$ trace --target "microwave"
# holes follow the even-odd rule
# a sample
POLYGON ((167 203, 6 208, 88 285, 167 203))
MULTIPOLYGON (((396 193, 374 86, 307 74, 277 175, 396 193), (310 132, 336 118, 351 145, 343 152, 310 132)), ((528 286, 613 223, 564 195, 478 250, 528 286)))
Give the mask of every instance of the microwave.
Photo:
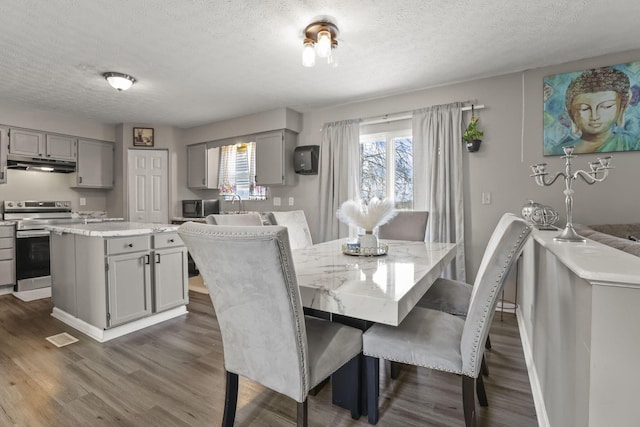
POLYGON ((219 205, 219 199, 210 199, 208 200, 182 200, 182 216, 186 218, 203 218, 211 214, 220 214, 219 205))

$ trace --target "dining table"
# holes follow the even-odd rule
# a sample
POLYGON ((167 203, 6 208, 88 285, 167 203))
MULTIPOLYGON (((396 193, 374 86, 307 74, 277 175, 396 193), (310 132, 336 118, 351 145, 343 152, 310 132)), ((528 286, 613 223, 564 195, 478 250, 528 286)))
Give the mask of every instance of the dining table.
MULTIPOLYGON (((357 246, 348 243, 354 239, 342 238, 291 251, 302 302, 306 314, 315 315, 365 330, 375 323, 398 326, 456 256, 456 243, 391 240, 380 240, 378 251, 374 251, 375 255, 359 255, 357 246)), ((354 377, 344 367, 332 376, 333 404, 347 408, 352 399, 344 394, 343 382, 354 377)), ((360 372, 361 390, 359 398, 359 413, 366 414, 366 379, 363 363, 360 372)))

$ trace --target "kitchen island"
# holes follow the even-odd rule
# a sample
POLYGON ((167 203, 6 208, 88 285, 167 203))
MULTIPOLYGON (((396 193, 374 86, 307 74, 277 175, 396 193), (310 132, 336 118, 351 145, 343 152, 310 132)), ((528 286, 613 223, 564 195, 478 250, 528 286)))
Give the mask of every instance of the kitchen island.
POLYGON ((52 225, 45 227, 50 231, 53 316, 100 342, 104 342, 126 334, 187 313, 188 294, 187 251, 177 232, 178 225, 153 224, 126 222, 102 222, 100 223, 52 225))

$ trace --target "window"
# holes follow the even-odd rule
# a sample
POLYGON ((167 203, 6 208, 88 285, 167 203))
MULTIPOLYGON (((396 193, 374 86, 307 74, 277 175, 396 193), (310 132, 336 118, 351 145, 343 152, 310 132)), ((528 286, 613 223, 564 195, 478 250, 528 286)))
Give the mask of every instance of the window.
POLYGON ((222 145, 220 157, 219 187, 221 196, 228 200, 235 194, 246 200, 266 200, 266 187, 256 185, 255 177, 256 173, 256 151, 255 142, 249 142, 223 146, 222 145))
POLYGON ((360 198, 366 202, 375 197, 382 199, 386 197, 394 200, 397 209, 413 209, 413 147, 411 129, 365 134, 360 134, 360 198))

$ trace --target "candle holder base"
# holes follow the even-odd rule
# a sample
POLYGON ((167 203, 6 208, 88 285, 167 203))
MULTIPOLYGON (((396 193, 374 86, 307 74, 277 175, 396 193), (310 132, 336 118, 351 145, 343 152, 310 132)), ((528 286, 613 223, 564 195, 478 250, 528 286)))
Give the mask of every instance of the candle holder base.
POLYGON ((581 236, 577 234, 575 230, 571 224, 567 224, 563 231, 558 236, 554 237, 554 240, 560 242, 582 242, 583 244, 587 240, 581 236))

